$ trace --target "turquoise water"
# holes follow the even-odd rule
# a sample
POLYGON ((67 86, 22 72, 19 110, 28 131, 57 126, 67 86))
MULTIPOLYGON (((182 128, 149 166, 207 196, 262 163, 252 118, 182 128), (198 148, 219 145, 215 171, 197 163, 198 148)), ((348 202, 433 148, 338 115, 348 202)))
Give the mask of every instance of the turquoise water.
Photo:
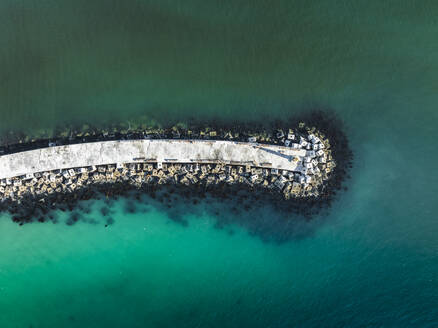
MULTIPOLYGON (((0 327, 322 327, 436 327, 438 323, 438 246, 436 150, 437 129, 438 7, 433 1, 361 1, 351 2, 305 1, 234 1, 226 4, 219 1, 4 1, 0 5, 0 106, 2 131, 14 126, 24 130, 52 127, 60 122, 95 122, 131 119, 150 114, 162 119, 177 117, 274 118, 316 107, 334 109, 344 121, 356 157, 348 191, 335 203, 328 216, 315 219, 304 233, 281 243, 267 242, 241 222, 259 215, 253 212, 218 230, 216 217, 207 210, 212 204, 201 203, 195 212, 181 201, 175 209, 187 224, 172 220, 172 214, 156 206, 135 203, 133 212, 122 198, 109 206, 114 223, 106 228, 100 209, 103 199, 92 204, 93 210, 75 225, 31 224, 20 227, 4 217, 0 221, 0 327)), ((226 207, 220 210, 223 217, 233 216, 226 207)), ((61 222, 66 214, 58 214, 61 222)))

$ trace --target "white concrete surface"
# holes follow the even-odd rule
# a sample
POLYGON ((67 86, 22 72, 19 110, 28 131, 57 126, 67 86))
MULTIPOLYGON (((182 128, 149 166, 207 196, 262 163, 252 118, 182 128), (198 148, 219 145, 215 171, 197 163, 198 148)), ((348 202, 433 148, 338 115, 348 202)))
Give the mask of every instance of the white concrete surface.
POLYGON ((293 160, 296 156, 301 160, 306 154, 306 150, 270 145, 260 145, 252 143, 246 143, 227 141, 181 140, 163 140, 156 140, 105 141, 62 146, 51 147, 0 156, 0 179, 9 178, 16 176, 39 172, 76 167, 122 163, 142 162, 146 160, 151 160, 165 162, 178 162, 182 163, 191 162, 223 162, 229 164, 250 164, 254 166, 291 170, 296 170, 297 162, 293 160))

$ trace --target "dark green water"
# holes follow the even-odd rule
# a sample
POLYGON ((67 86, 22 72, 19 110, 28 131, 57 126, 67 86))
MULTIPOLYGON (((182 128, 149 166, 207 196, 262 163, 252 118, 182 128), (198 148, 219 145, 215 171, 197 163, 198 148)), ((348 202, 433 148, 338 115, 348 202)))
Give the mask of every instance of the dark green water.
MULTIPOLYGON (((334 109, 344 121, 356 157, 348 192, 334 205, 328 217, 315 220, 305 234, 284 243, 267 242, 236 222, 217 230, 216 219, 202 210, 209 204, 200 204, 195 215, 181 202, 174 208, 189 224, 183 225, 172 220, 169 213, 149 205, 134 204, 134 211, 128 211, 124 199, 111 204, 110 212, 116 223, 105 229, 101 212, 102 201, 96 202, 87 218, 98 220, 99 224, 79 223, 71 227, 63 224, 34 224, 18 227, 5 216, 0 219, 0 327, 8 327, 436 327, 438 323, 438 243, 436 149, 438 114, 438 4, 432 1, 229 1, 51 1, 3 0, 0 5, 0 128, 30 130, 49 128, 63 122, 92 122, 133 119, 145 115, 162 119, 178 117, 275 118, 315 107, 334 109)), ((221 214, 227 218, 229 209, 223 207, 221 214)))

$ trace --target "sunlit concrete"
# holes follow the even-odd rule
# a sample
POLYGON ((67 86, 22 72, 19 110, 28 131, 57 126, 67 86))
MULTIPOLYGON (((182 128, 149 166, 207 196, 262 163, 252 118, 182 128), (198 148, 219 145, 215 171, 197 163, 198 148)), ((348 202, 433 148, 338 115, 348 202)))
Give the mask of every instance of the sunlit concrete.
POLYGON ((281 169, 293 171, 300 170, 300 164, 306 155, 306 150, 272 145, 261 145, 252 143, 225 141, 183 140, 169 140, 161 139, 157 140, 106 141, 60 146, 50 147, 0 156, 0 179, 9 178, 17 176, 39 172, 78 167, 119 163, 126 163, 150 161, 180 163, 222 163, 238 165, 238 164, 281 169))

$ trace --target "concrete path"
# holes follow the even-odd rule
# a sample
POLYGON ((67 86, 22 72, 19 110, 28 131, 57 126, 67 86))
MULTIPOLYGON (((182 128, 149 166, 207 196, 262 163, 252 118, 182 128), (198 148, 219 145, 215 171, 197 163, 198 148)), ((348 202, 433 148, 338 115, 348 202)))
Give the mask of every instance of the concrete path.
POLYGON ((295 170, 298 162, 293 160, 296 156, 301 160, 307 154, 304 149, 296 150, 287 147, 270 145, 261 145, 250 143, 226 141, 180 140, 161 140, 106 141, 71 145, 51 147, 0 156, 0 179, 33 173, 53 170, 87 166, 150 161, 181 163, 193 162, 194 163, 223 162, 227 164, 244 165, 249 164, 255 166, 291 170, 295 170))

